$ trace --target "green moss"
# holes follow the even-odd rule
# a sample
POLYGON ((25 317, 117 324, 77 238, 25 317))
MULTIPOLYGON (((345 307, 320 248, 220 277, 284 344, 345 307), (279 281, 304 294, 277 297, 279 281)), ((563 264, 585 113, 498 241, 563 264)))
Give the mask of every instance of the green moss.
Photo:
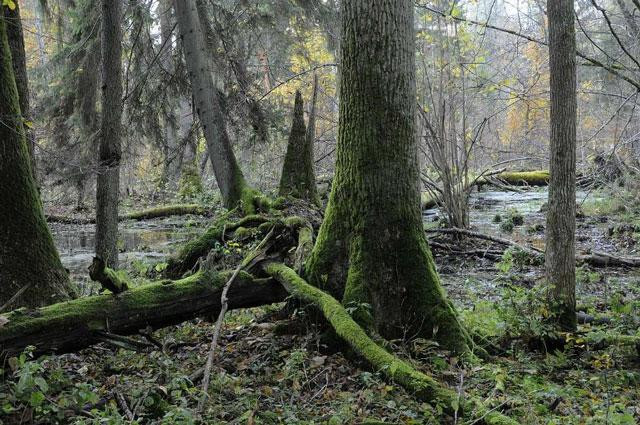
POLYGON ((23 333, 34 334, 44 329, 66 329, 79 322, 86 323, 90 330, 106 330, 108 326, 109 312, 130 309, 132 315, 142 306, 149 307, 175 298, 179 295, 201 292, 203 284, 215 288, 219 288, 223 286, 230 274, 226 273, 215 274, 199 272, 189 277, 175 281, 169 286, 164 281, 141 286, 130 290, 118 296, 108 294, 81 298, 48 306, 24 313, 19 311, 7 313, 1 316, 9 320, 4 326, 0 327, 0 344, 14 335, 19 335, 23 333))
POLYGON ((533 186, 547 186, 550 178, 548 170, 535 170, 533 171, 509 172, 504 172, 497 175, 495 177, 511 185, 518 186, 524 185, 533 186))
POLYGON ((195 164, 188 164, 183 167, 180 177, 178 194, 183 199, 190 199, 203 193, 202 179, 195 164))
POLYGON ((431 377, 416 370, 406 362, 394 356, 375 343, 353 319, 339 302, 328 294, 308 284, 291 269, 283 264, 273 263, 266 266, 266 272, 278 280, 288 291, 301 300, 313 303, 319 308, 341 338, 347 343, 375 369, 379 371, 393 381, 398 383, 425 401, 436 401, 443 404, 446 409, 451 411, 457 396, 454 392, 444 387, 431 377))
POLYGON ((199 258, 205 255, 214 247, 216 242, 220 242, 224 234, 231 233, 240 227, 244 228, 255 227, 266 222, 269 222, 269 218, 263 215, 257 215, 248 215, 235 222, 228 223, 228 215, 221 216, 212 226, 208 227, 202 235, 186 243, 175 256, 169 258, 165 272, 167 276, 175 278, 181 277, 184 273, 192 269, 199 258))
POLYGON ((185 215, 189 214, 198 215, 204 215, 209 214, 211 210, 200 205, 196 204, 178 204, 174 205, 168 205, 132 212, 124 215, 119 219, 126 219, 139 220, 178 215, 185 215))

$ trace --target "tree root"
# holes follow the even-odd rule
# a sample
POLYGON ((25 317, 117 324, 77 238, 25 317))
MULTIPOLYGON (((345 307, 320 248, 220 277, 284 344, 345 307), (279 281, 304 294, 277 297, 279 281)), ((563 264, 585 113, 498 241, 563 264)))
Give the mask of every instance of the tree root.
MULTIPOLYGON (((374 369, 378 370, 391 380, 398 383, 421 400, 441 404, 446 412, 452 414, 457 411, 461 413, 473 409, 472 403, 460 400, 457 393, 445 387, 433 378, 415 369, 408 363, 396 357, 374 342, 366 333, 351 317, 342 305, 333 297, 303 280, 295 271, 281 263, 271 262, 263 266, 264 271, 282 284, 287 291, 299 299, 313 304, 320 310, 339 336, 357 353, 365 359, 374 369)), ((483 422, 489 424, 517 424, 517 422, 497 412, 490 412, 485 415, 483 422)))

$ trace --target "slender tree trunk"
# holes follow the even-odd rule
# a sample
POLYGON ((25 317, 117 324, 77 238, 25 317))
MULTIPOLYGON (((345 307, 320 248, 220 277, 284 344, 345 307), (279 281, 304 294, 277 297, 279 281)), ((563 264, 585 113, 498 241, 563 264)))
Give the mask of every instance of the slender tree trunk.
POLYGON ((305 272, 312 282, 342 299, 345 306, 353 306, 360 321, 375 328, 382 336, 390 338, 419 337, 434 338, 449 349, 460 352, 467 350, 468 338, 443 290, 423 231, 420 207, 419 174, 417 144, 414 132, 415 78, 413 4, 412 0, 399 0, 391 2, 363 0, 342 0, 341 5, 342 27, 339 131, 336 170, 328 207, 313 251, 305 266, 305 272))
POLYGON ((118 230, 118 204, 121 150, 122 80, 121 58, 122 52, 121 14, 122 5, 120 1, 102 0, 102 117, 100 134, 99 157, 99 168, 97 180, 96 231, 96 254, 101 257, 110 268, 118 268, 118 252, 117 248, 118 230))
MULTIPOLYGON (((19 1, 14 1, 15 7, 12 11, 8 6, 3 8, 6 21, 6 29, 12 60, 14 75, 19 97, 19 101, 23 122, 31 122, 30 107, 30 99, 25 50, 22 25, 20 13, 19 1)), ((35 144, 34 134, 29 125, 24 127, 27 142, 29 150, 32 171, 36 177, 35 144)))
POLYGON ((560 328, 573 331, 576 327, 575 302, 575 220, 576 198, 575 194, 576 174, 575 166, 576 160, 576 52, 574 21, 574 7, 573 0, 548 0, 550 75, 551 113, 549 205, 547 216, 546 247, 546 272, 548 281, 551 286, 551 302, 558 315, 557 320, 560 328))
MULTIPOLYGON (((179 122, 177 116, 180 112, 175 105, 175 98, 172 98, 167 108, 164 125, 164 141, 163 145, 164 161, 164 168, 163 172, 162 183, 166 185, 171 189, 175 189, 179 180, 181 152, 178 133, 179 129, 179 122)), ((161 42, 165 45, 166 53, 164 53, 163 66, 169 74, 173 74, 176 70, 173 44, 171 40, 174 20, 172 14, 172 0, 162 0, 160 3, 160 8, 159 12, 160 16, 161 42)))
POLYGON ((97 103, 101 53, 100 44, 95 37, 86 41, 87 47, 82 64, 82 69, 78 77, 78 93, 80 97, 77 100, 76 110, 79 111, 81 127, 80 131, 82 142, 78 156, 79 165, 74 172, 77 196, 76 209, 81 210, 85 209, 85 198, 86 186, 92 162, 90 155, 95 152, 95 143, 98 130, 98 118, 97 103))
POLYGON ((214 83, 207 58, 208 53, 199 19, 195 0, 175 0, 175 8, 182 41, 186 64, 191 82, 197 113, 200 119, 209 151, 209 155, 213 169, 225 206, 229 208, 234 207, 242 201, 250 204, 251 200, 242 200, 248 189, 243 175, 238 165, 230 143, 218 95, 214 83))
POLYGON ((26 306, 41 306, 69 298, 74 294, 66 272, 61 263, 45 220, 42 206, 31 169, 30 158, 24 132, 18 94, 7 35, 7 25, 5 15, 0 12, 0 116, 2 120, 0 127, 0 191, 3 195, 3 199, 0 203, 0 305, 4 305, 12 296, 26 286, 29 287, 11 307, 26 306))

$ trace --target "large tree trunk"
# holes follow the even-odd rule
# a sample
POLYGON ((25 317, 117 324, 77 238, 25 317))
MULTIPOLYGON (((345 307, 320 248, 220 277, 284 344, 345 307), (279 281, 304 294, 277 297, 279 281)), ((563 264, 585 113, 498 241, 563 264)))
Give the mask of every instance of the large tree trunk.
POLYGON ((313 160, 313 145, 308 136, 304 120, 304 110, 302 96, 300 92, 296 91, 291 131, 289 138, 279 186, 279 196, 292 196, 296 198, 314 202, 316 201, 316 184, 313 160))
POLYGON ((26 286, 29 288, 11 306, 38 306, 69 298, 73 295, 67 273, 61 263, 50 232, 46 224, 41 203, 31 168, 29 153, 25 137, 6 30, 7 26, 5 15, 0 12, 0 116, 2 120, 0 127, 0 193, 4 194, 0 207, 0 305, 4 305, 16 293, 26 286))
MULTIPOLYGON (((20 14, 19 1, 14 1, 15 8, 3 7, 5 18, 7 23, 6 28, 9 45, 11 53, 14 75, 19 97, 19 103, 23 121, 31 121, 30 99, 24 42, 22 24, 20 14)), ((32 173, 36 176, 35 145, 35 137, 29 126, 25 126, 24 128, 30 156, 31 166, 32 173)))
POLYGON ((102 118, 100 135, 99 158, 99 168, 97 180, 96 229, 96 254, 104 260, 108 267, 117 268, 118 260, 117 240, 118 236, 118 204, 121 150, 122 80, 121 60, 122 50, 121 17, 122 4, 118 1, 102 0, 102 74, 103 78, 102 93, 102 118))
POLYGON ((459 323, 456 312, 444 293, 423 231, 420 210, 419 174, 417 154, 417 143, 414 132, 415 78, 413 16, 413 2, 409 0, 389 2, 372 2, 365 0, 346 0, 341 2, 342 30, 339 132, 336 171, 328 206, 318 239, 305 270, 312 283, 329 291, 346 305, 357 306, 357 316, 364 323, 374 326, 381 335, 390 338, 402 338, 406 336, 434 338, 450 349, 460 352, 467 349, 468 336, 459 323))
POLYGON ((186 62, 196 106, 196 110, 200 120, 208 147, 209 155, 216 179, 222 195, 224 205, 229 208, 235 207, 242 201, 246 204, 252 203, 252 199, 246 199, 246 195, 250 192, 243 175, 238 165, 230 143, 220 103, 211 72, 206 45, 199 19, 195 0, 176 0, 174 3, 186 62))
POLYGON ((551 110, 549 205, 547 216, 546 249, 546 273, 548 282, 552 287, 550 298, 553 308, 558 313, 557 320, 560 327, 567 330, 576 330, 575 301, 575 216, 576 204, 575 195, 576 173, 576 54, 573 0, 548 0, 550 73, 551 110))
MULTIPOLYGON (((231 275, 227 272, 212 274, 200 273, 178 281, 167 281, 146 285, 123 292, 117 295, 109 294, 82 298, 40 309, 28 314, 14 312, 3 315, 0 322, 0 352, 11 355, 19 353, 30 345, 36 346, 36 354, 55 352, 59 353, 77 350, 99 342, 106 332, 121 335, 133 334, 149 326, 154 329, 176 324, 200 316, 216 316, 220 311, 222 288, 231 275)), ((255 307, 285 300, 286 292, 280 285, 271 280, 256 281, 247 273, 241 273, 236 277, 228 295, 230 309, 255 307)))

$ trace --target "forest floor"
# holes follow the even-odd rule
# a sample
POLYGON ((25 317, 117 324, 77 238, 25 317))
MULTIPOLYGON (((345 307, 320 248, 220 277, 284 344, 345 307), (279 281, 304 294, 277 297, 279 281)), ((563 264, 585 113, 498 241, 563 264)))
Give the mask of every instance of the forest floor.
MULTIPOLYGON (((429 423, 428 418, 439 409, 417 401, 399 386, 385 381, 379 373, 369 370, 352 355, 340 351, 303 317, 283 318, 278 314, 282 304, 228 313, 223 328, 220 351, 215 360, 209 396, 201 418, 195 419, 201 376, 213 330, 210 321, 196 320, 154 332, 153 339, 163 347, 133 351, 102 344, 75 353, 30 360, 28 353, 4 363, 0 376, 0 423, 24 423, 125 423, 348 424, 372 421, 405 424, 429 423)), ((605 339, 618 335, 636 335, 640 326, 640 271, 616 268, 598 269, 585 266, 578 267, 577 297, 579 305, 596 318, 607 317, 610 321, 581 325, 562 351, 548 349, 538 342, 551 332, 545 321, 549 314, 544 302, 543 267, 511 251, 483 258, 449 253, 446 248, 433 249, 444 286, 459 310, 466 326, 487 339, 491 360, 459 360, 428 341, 415 341, 409 346, 397 340, 386 347, 411 360, 415 366, 470 397, 482 400, 486 408, 499 410, 524 424, 640 424, 640 353, 635 345, 604 343, 605 339)), ((539 247, 544 238, 544 189, 521 193, 485 192, 474 195, 471 216, 473 229, 539 247)), ((604 194, 584 194, 578 223, 578 250, 595 249, 618 254, 640 255, 640 216, 604 194)), ((177 243, 200 231, 205 220, 194 217, 175 221, 153 220, 144 229, 168 227, 175 230, 159 245, 142 240, 131 251, 167 253, 177 243)), ((124 264, 136 282, 143 283, 161 271, 164 257, 133 258, 124 264)), ((91 227, 54 227, 54 233, 75 239, 74 229, 90 238, 91 227)), ((450 418, 450 423, 467 424, 482 423, 482 415, 466 411, 464 418, 450 418)), ((494 252, 497 246, 469 239, 465 248, 494 252)), ((438 211, 425 212, 425 227, 439 227, 438 211)), ((220 250, 238 256, 243 247, 231 243, 220 250)), ((432 235, 432 241, 450 246, 452 238, 432 235)), ((123 228, 134 228, 134 224, 124 221, 123 228)))

